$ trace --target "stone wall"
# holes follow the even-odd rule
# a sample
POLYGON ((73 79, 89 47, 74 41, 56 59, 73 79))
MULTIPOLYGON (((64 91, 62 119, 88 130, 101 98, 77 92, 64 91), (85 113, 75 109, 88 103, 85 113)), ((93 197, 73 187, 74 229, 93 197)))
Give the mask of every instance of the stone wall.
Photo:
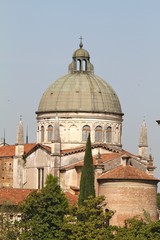
POLYGON ((5 187, 12 187, 13 181, 13 159, 11 158, 2 158, 4 159, 0 159, 0 188, 5 187))

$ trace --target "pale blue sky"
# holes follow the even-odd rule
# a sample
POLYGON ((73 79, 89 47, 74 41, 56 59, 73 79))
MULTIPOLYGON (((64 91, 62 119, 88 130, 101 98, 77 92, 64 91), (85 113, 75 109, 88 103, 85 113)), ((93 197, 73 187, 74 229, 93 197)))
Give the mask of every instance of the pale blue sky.
POLYGON ((25 130, 28 124, 29 132, 29 142, 36 142, 36 117, 35 112, 38 108, 39 101, 44 91, 50 83, 68 72, 68 65, 72 59, 72 53, 78 48, 80 34, 84 38, 83 42, 84 48, 88 50, 91 56, 91 61, 94 65, 95 69, 95 73, 112 85, 119 97, 124 115, 122 144, 125 149, 135 154, 138 154, 138 146, 140 126, 144 117, 146 121, 148 129, 148 141, 151 152, 155 159, 156 171, 156 176, 160 178, 160 128, 155 121, 160 118, 159 102, 160 98, 160 0, 154 0, 83 0, 79 1, 73 0, 6 0, 0 0, 0 109, 1 113, 0 122, 0 137, 3 137, 4 127, 6 130, 6 140, 10 145, 16 142, 16 130, 20 115, 22 115, 25 130))

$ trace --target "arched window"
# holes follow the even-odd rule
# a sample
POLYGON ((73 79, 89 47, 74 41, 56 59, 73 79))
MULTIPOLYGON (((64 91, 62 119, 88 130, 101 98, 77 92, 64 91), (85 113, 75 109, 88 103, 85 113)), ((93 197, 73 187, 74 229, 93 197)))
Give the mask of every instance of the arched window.
POLYGON ((83 126, 82 131, 82 141, 87 141, 88 136, 90 132, 90 127, 88 125, 84 125, 86 126, 83 126))
POLYGON ((102 127, 101 126, 97 126, 95 130, 95 141, 98 142, 102 142, 102 127))
POLYGON ((41 126, 41 142, 44 142, 44 126, 41 126))
POLYGON ((81 60, 79 58, 76 63, 77 65, 77 71, 81 71, 81 60))
POLYGON ((106 142, 107 142, 111 143, 112 139, 112 128, 111 127, 107 127, 106 132, 106 142))
POLYGON ((83 71, 86 71, 87 69, 87 62, 84 58, 83 63, 83 71))
POLYGON ((51 141, 52 139, 53 132, 53 128, 50 124, 48 127, 48 141, 51 141))

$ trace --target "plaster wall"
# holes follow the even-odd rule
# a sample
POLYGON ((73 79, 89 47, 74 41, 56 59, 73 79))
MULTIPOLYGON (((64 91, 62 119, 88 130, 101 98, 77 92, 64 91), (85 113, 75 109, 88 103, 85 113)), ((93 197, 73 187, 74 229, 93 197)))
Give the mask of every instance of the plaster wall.
POLYGON ((27 157, 26 162, 24 169, 24 188, 29 188, 33 189, 38 188, 38 169, 44 169, 44 184, 45 182, 46 176, 51 172, 53 172, 54 166, 54 157, 52 157, 46 152, 40 149, 37 149, 36 151, 31 154, 27 157))
MULTIPOLYGON (((122 126, 121 124, 122 120, 122 116, 118 115, 107 114, 99 113, 59 113, 58 116, 59 117, 60 135, 62 145, 65 149, 70 148, 71 148, 72 144, 74 146, 72 147, 79 146, 86 143, 82 138, 82 132, 83 126, 87 125, 89 126, 91 130, 90 135, 91 133, 91 141, 92 143, 96 142, 95 135, 95 130, 97 126, 101 126, 102 128, 102 141, 100 142, 106 142, 105 129, 106 131, 107 127, 111 127, 112 129, 112 144, 119 146, 121 145, 122 126)), ((49 125, 53 126, 53 132, 54 130, 55 116, 54 112, 53 114, 47 114, 43 113, 45 114, 39 114, 37 118, 37 142, 41 144, 41 128, 43 125, 44 129, 44 142, 42 143, 46 144, 49 143, 47 138, 48 134, 47 130, 49 125)))

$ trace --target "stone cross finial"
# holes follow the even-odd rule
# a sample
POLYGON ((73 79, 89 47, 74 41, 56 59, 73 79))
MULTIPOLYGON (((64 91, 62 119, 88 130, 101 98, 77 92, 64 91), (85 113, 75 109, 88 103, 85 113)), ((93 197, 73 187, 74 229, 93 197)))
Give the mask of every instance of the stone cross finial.
POLYGON ((80 42, 79 47, 82 48, 83 46, 82 39, 83 39, 81 35, 79 39, 80 39, 80 42))

